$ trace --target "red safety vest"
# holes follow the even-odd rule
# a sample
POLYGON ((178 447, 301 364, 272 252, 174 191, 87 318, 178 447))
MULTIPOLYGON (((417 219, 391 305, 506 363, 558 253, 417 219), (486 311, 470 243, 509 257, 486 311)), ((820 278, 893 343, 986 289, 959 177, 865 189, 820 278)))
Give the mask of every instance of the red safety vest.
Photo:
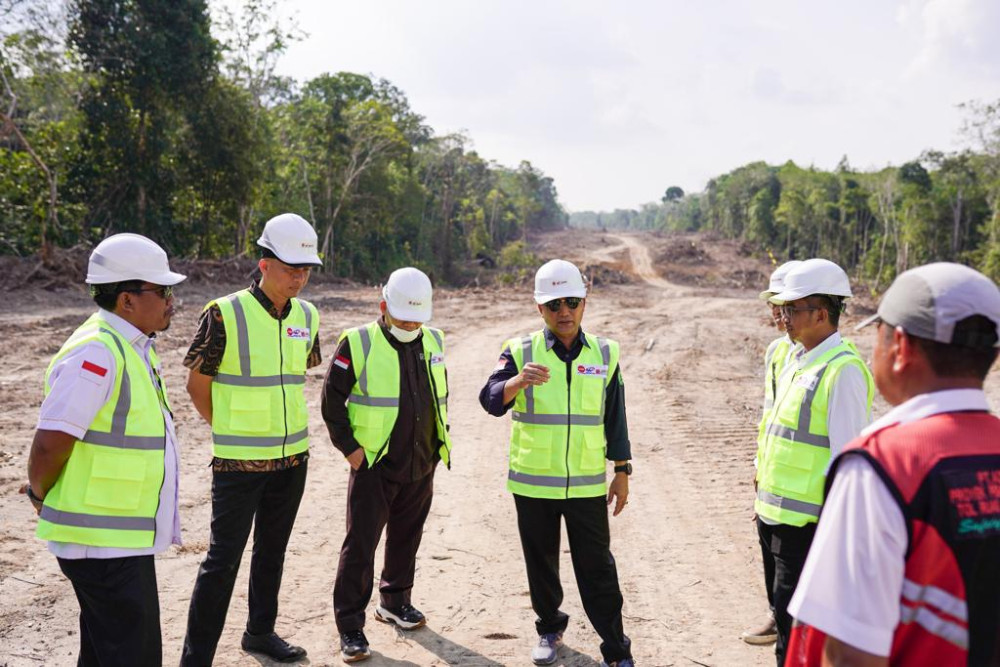
MULTIPOLYGON (((945 412, 908 424, 890 426, 851 442, 831 467, 827 482, 827 494, 841 461, 847 456, 863 456, 871 463, 897 501, 906 520, 909 538, 900 606, 900 619, 894 634, 888 663, 895 665, 1000 665, 1000 420, 986 412, 945 412)), ((793 627, 785 663, 786 667, 820 665, 826 634, 805 624, 793 627)))

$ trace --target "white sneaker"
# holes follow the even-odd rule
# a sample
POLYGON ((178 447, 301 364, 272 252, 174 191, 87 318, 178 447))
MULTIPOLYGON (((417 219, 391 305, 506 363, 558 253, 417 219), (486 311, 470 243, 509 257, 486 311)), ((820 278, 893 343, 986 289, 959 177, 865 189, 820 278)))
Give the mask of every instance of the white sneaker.
POLYGON ((549 665, 554 663, 557 658, 558 647, 562 645, 562 633, 550 633, 539 636, 538 644, 532 650, 532 660, 535 665, 549 665))

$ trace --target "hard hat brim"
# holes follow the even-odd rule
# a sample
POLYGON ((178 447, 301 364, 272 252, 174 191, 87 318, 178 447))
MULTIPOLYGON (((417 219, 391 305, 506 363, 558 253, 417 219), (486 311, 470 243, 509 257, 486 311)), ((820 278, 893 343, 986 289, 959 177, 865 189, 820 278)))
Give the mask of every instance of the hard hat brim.
POLYGON ((546 293, 534 292, 534 299, 537 304, 542 305, 555 299, 564 298, 587 298, 586 288, 580 289, 569 289, 560 291, 557 293, 546 293))
POLYGON ((317 253, 312 253, 292 254, 279 252, 271 243, 262 238, 257 241, 257 245, 270 251, 282 262, 290 266, 298 267, 311 266, 322 266, 322 262, 317 253))
POLYGON ((432 317, 432 308, 422 309, 417 309, 403 308, 393 305, 386 299, 387 310, 394 319, 404 322, 416 322, 425 323, 430 321, 432 317))
POLYGON ((875 314, 867 318, 858 324, 854 327, 854 331, 859 331, 863 329, 872 324, 876 323, 881 317, 877 312, 875 314))
POLYGON ((766 290, 759 293, 759 299, 763 301, 769 301, 771 297, 775 296, 777 293, 773 291, 768 291, 766 290))
POLYGON ((769 303, 777 305, 783 305, 789 302, 810 296, 815 293, 808 290, 808 288, 798 288, 794 289, 790 289, 771 296, 767 299, 769 303))

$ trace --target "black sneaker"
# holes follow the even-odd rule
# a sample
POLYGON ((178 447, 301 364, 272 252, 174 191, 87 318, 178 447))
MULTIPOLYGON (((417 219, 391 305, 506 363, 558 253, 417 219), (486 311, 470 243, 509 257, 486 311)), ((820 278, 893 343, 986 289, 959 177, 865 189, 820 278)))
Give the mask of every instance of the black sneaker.
POLYGON ((340 632, 341 652, 341 657, 344 662, 348 663, 361 661, 371 657, 368 641, 362 629, 345 632, 340 632))
POLYGON ((375 614, 375 619, 385 623, 392 623, 404 630, 412 630, 426 625, 426 618, 421 612, 411 605, 407 604, 400 605, 399 607, 387 608, 380 604, 376 607, 375 614))

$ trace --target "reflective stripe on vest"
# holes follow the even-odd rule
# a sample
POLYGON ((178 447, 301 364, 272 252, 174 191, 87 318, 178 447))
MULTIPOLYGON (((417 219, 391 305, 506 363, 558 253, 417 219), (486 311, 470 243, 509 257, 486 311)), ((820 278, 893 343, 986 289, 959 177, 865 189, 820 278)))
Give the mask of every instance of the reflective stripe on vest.
MULTIPOLYGON (((805 367, 793 373, 788 368, 780 386, 775 406, 767 415, 767 423, 763 430, 758 451, 758 484, 755 506, 757 513, 766 519, 794 526, 802 526, 817 520, 823 499, 823 484, 830 455, 830 443, 826 413, 831 381, 826 377, 832 366, 835 371, 853 359, 861 361, 851 344, 844 341, 805 367), (814 409, 820 422, 813 423, 814 409), (792 419, 796 422, 794 426, 787 425, 792 419), (801 392, 801 397, 796 396, 793 391, 801 392)), ((867 406, 870 412, 875 387, 869 371, 862 362, 857 364, 864 374, 868 385, 867 406)))
POLYGON ((222 313, 227 335, 227 346, 212 385, 213 405, 213 454, 220 458, 242 460, 268 460, 297 454, 308 450, 308 414, 304 394, 305 374, 308 355, 317 334, 319 324, 313 306, 304 300, 292 299, 288 316, 282 320, 274 319, 248 290, 242 290, 215 302, 222 313), (292 336, 291 329, 305 329, 307 336, 292 336))
MULTIPOLYGON (((341 334, 340 340, 348 339, 357 380, 347 399, 348 412, 353 434, 364 450, 369 467, 373 466, 388 453, 388 442, 399 414, 400 398, 399 354, 387 339, 378 322, 372 322, 363 326, 348 330, 341 334), (377 367, 369 374, 370 366, 377 367)), ((437 437, 441 444, 437 451, 445 465, 450 467, 451 440, 448 431, 447 403, 448 391, 444 357, 444 333, 430 327, 422 326, 421 344, 432 396, 436 398, 435 415, 437 437), (433 364, 435 358, 440 359, 440 363, 433 364)))
MULTIPOLYGON (((48 378, 57 361, 72 349, 95 340, 105 344, 114 357, 116 365, 116 383, 108 402, 102 406, 82 439, 76 441, 63 469, 44 500, 36 533, 42 539, 99 547, 142 548, 152 546, 155 538, 155 517, 163 478, 166 431, 163 409, 170 409, 166 399, 154 385, 146 363, 121 335, 95 314, 76 331, 53 359, 46 374, 45 395, 50 391, 48 378)), ((157 365, 156 351, 150 348, 150 364, 157 365)))
POLYGON ((543 331, 506 343, 519 369, 528 363, 543 361, 552 367, 554 381, 538 387, 528 385, 515 399, 509 461, 508 490, 522 496, 547 498, 593 497, 606 493, 604 418, 607 385, 617 368, 618 358, 617 342, 587 335, 587 344, 568 366, 546 347, 543 331), (576 367, 593 365, 602 364, 605 371, 599 380, 574 371, 576 367), (559 370, 570 371, 569 385, 561 386, 566 380, 559 370), (536 359, 536 347, 549 359, 536 359), (548 406, 543 412, 539 405, 548 406))

